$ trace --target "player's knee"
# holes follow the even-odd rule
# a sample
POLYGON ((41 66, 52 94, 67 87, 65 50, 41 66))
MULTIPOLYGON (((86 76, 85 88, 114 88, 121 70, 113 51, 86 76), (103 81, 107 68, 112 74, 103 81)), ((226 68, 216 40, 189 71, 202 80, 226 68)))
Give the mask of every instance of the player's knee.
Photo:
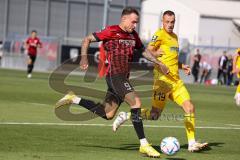
POLYGON ((195 111, 194 105, 191 103, 189 109, 189 113, 194 113, 195 111))
POLYGON ((142 102, 141 104, 141 100, 139 98, 135 98, 135 100, 132 104, 134 105, 131 105, 131 108, 141 108, 142 102))
POLYGON ((112 120, 114 118, 115 114, 116 113, 112 111, 108 111, 106 112, 105 110, 106 114, 106 119, 108 120, 112 120))
POLYGON ((192 113, 196 112, 195 111, 194 105, 193 105, 191 101, 186 101, 185 103, 184 101, 183 107, 185 112, 189 114, 192 113))
POLYGON ((141 106, 141 101, 139 97, 134 93, 136 92, 131 92, 127 94, 126 93, 124 100, 126 102, 132 107, 130 108, 140 108, 141 106))
POLYGON ((31 65, 32 64, 32 60, 30 58, 27 63, 29 64, 27 65, 31 65))
POLYGON ((140 99, 138 97, 136 100, 136 106, 138 106, 140 108, 142 104, 140 99))
POLYGON ((112 120, 113 119, 115 115, 112 113, 106 113, 106 119, 108 120, 112 120))

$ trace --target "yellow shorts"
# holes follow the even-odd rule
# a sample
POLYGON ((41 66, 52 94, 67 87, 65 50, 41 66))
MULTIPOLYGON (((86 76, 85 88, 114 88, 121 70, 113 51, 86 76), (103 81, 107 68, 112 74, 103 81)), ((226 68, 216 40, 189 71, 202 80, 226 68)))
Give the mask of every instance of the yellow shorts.
POLYGON ((152 106, 156 108, 163 109, 168 98, 179 105, 180 106, 182 106, 183 102, 190 100, 190 96, 182 80, 178 80, 177 82, 173 83, 169 83, 165 81, 159 80, 155 80, 154 83, 153 87, 152 102, 152 106))

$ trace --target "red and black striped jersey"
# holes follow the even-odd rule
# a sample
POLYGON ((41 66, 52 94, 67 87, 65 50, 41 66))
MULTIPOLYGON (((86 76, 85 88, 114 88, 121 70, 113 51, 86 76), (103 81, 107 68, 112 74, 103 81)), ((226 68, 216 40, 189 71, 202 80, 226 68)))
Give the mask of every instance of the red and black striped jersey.
POLYGON ((126 32, 121 29, 118 25, 112 25, 114 26, 109 26, 99 32, 94 32, 93 34, 97 41, 103 41, 104 50, 105 50, 108 60, 107 76, 108 75, 124 74, 128 75, 130 71, 130 66, 129 62, 132 62, 133 58, 134 50, 137 49, 143 49, 144 47, 136 31, 134 31, 131 33, 126 32))
POLYGON ((34 38, 30 37, 26 40, 26 43, 29 45, 28 50, 28 54, 36 56, 37 52, 37 46, 40 45, 41 47, 42 44, 39 38, 37 37, 34 38))

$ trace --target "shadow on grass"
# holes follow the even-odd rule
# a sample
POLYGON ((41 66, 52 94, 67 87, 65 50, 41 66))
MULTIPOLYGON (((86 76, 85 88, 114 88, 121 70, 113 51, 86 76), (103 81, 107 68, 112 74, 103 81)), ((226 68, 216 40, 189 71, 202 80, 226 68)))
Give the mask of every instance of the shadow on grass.
MULTIPOLYGON (((99 148, 106 148, 110 149, 123 150, 137 150, 135 151, 139 150, 139 144, 122 144, 117 147, 118 146, 114 147, 105 145, 107 144, 101 145, 89 145, 84 144, 80 145, 76 145, 79 146, 85 147, 96 148, 94 147, 99 148)), ((156 145, 151 146, 159 152, 161 152, 160 149, 160 147, 156 145)))
MULTIPOLYGON (((139 144, 121 144, 121 146, 119 147, 114 147, 105 145, 107 144, 103 145, 92 145, 82 144, 80 145, 76 145, 79 146, 83 147, 96 148, 108 149, 121 150, 136 151, 140 150, 139 149, 139 144)), ((175 157, 167 157, 169 158, 164 158, 164 160, 185 160, 187 159, 175 157)), ((160 147, 155 145, 154 147, 153 145, 153 148, 160 152, 161 152, 160 149, 160 147)), ((150 157, 145 157, 147 158, 148 158, 150 157)), ((175 154, 174 156, 176 156, 175 154)), ((144 157, 146 156, 142 156, 144 157)))
POLYGON ((120 146, 112 147, 114 146, 107 146, 106 144, 102 145, 90 145, 82 144, 80 145, 76 145, 79 146, 83 147, 96 148, 100 148, 109 149, 124 150, 138 150, 139 148, 139 144, 123 144, 120 146))
MULTIPOLYGON (((114 147, 105 145, 107 144, 101 145, 90 145, 82 144, 80 145, 76 145, 79 146, 93 148, 106 148, 110 149, 125 150, 138 150, 139 148, 139 144, 121 144, 121 145, 117 147, 118 146, 114 147)), ((212 142, 214 143, 209 143, 207 147, 206 147, 202 150, 199 152, 206 151, 212 150, 212 147, 224 147, 222 146, 226 143, 218 142, 212 142)), ((180 149, 186 149, 187 151, 188 147, 188 144, 181 145, 180 149)), ((160 152, 160 147, 156 145, 153 145, 153 148, 157 149, 156 150, 160 152)))

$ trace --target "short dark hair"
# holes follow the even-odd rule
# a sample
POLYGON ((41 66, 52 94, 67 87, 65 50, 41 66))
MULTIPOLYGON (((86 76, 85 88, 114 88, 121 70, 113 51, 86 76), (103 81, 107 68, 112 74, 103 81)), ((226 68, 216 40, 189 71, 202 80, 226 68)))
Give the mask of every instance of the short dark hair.
POLYGON ((164 11, 163 16, 167 15, 171 16, 174 15, 175 17, 175 13, 173 11, 169 10, 165 11, 165 13, 164 11))
POLYGON ((37 30, 32 30, 31 33, 37 33, 37 30))
POLYGON ((123 9, 121 16, 128 15, 132 14, 133 13, 137 15, 138 16, 139 16, 139 12, 137 11, 138 10, 132 7, 127 7, 123 9))

